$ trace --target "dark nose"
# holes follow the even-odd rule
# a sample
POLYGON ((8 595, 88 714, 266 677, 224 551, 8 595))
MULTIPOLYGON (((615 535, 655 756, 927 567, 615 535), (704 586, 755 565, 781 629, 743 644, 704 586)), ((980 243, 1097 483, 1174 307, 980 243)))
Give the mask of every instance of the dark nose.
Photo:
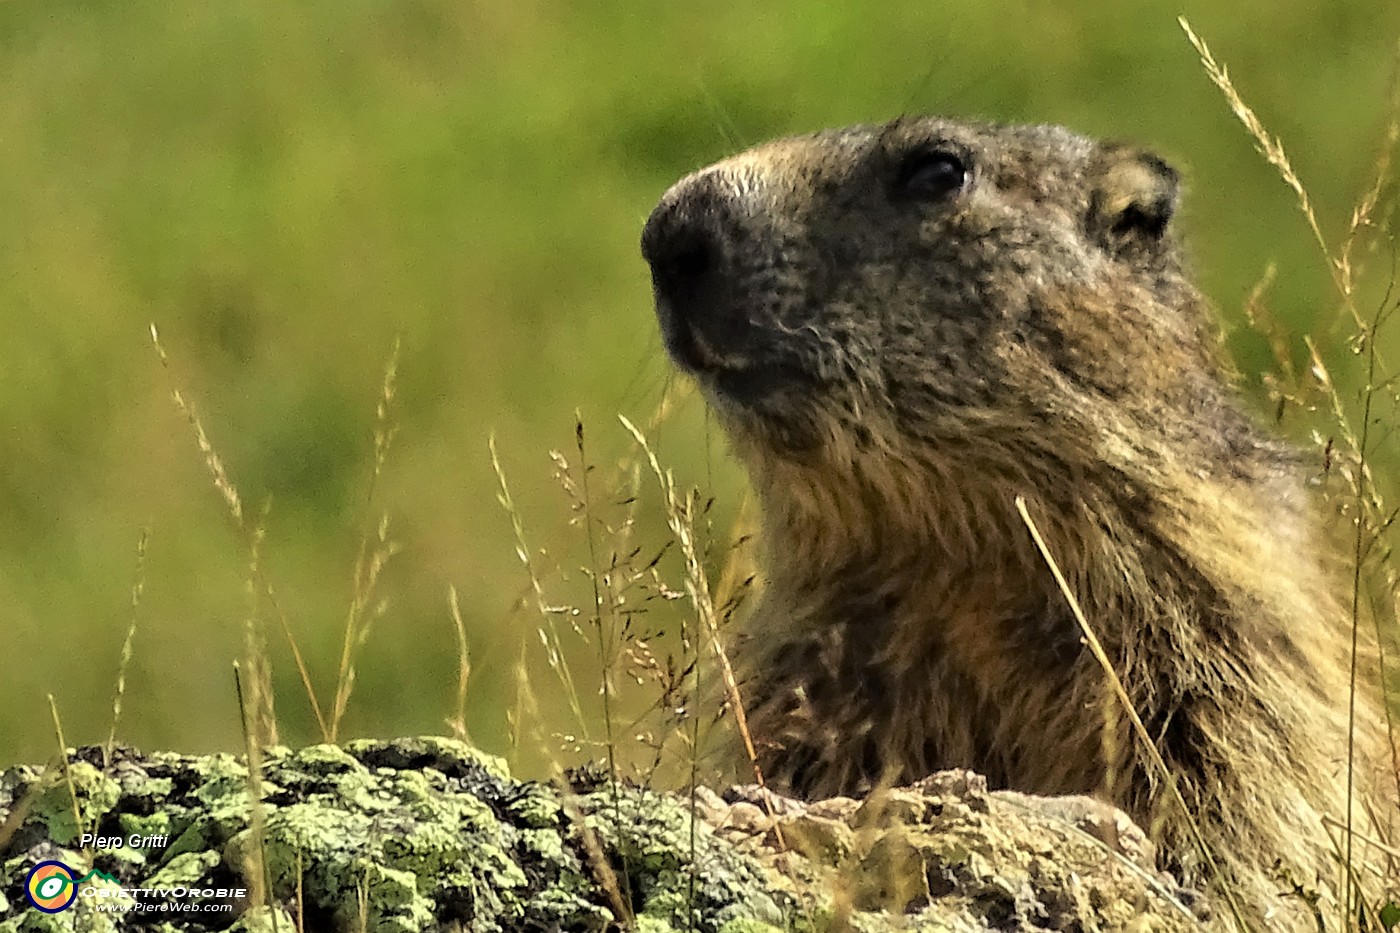
POLYGON ((734 260, 741 225, 731 198, 717 183, 713 175, 701 175, 682 182, 666 196, 647 221, 642 236, 642 254, 651 267, 657 315, 665 345, 672 358, 684 368, 694 371, 709 369, 718 361, 715 355, 733 351, 745 343, 749 329, 734 260))
POLYGON ((723 228, 727 226, 722 205, 711 184, 703 178, 686 184, 676 196, 668 199, 654 211, 646 223, 642 237, 642 254, 651 267, 653 283, 659 305, 669 306, 674 312, 689 316, 693 310, 713 297, 712 292, 724 277, 725 252, 723 228))

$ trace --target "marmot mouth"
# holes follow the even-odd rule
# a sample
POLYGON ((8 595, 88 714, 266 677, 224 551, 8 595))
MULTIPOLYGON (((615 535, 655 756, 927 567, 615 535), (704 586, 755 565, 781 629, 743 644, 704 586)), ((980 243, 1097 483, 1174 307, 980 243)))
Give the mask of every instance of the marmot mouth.
POLYGON ((663 341, 670 356, 681 369, 696 375, 727 369, 741 369, 748 366, 743 354, 722 351, 712 339, 705 336, 697 325, 662 308, 659 316, 661 321, 663 341))
POLYGON ((680 369, 694 376, 707 388, 712 389, 721 396, 740 403, 753 402, 771 395, 780 390, 798 385, 811 385, 814 381, 808 372, 791 360, 771 359, 748 352, 727 351, 717 346, 696 325, 663 317, 663 339, 668 353, 680 369))

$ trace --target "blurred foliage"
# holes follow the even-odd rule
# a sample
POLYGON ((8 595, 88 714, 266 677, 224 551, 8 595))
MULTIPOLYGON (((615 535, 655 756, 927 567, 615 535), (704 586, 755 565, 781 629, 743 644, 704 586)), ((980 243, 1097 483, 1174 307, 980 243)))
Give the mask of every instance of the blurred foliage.
MULTIPOLYGON (((601 477, 633 447, 616 414, 645 423, 670 378, 653 329, 648 278, 635 243, 652 202, 679 175, 747 144, 785 133, 920 112, 1054 123, 1151 145, 1184 169, 1191 190, 1182 222, 1204 285, 1230 322, 1269 263, 1280 269, 1270 304, 1296 335, 1327 328, 1337 315, 1326 270, 1286 188, 1254 152, 1177 27, 1177 8, 1150 3, 671 3, 262 0, 14 0, 0 5, 0 314, 0 627, 9 651, 0 666, 0 762, 48 757, 54 743, 45 694, 55 695, 70 744, 105 738, 142 527, 151 534, 121 737, 137 745, 199 751, 241 743, 232 671, 248 610, 248 552, 210 481, 190 430, 168 395, 173 381, 193 403, 253 516, 267 508, 263 566, 328 703, 362 528, 386 509, 400 550, 379 587, 387 601, 366 645, 345 731, 354 736, 441 731, 455 692, 456 650, 446 590, 459 588, 474 662, 466 724, 485 746, 504 751, 517 662, 524 656, 546 734, 574 729, 557 681, 542 662, 534 614, 514 608, 529 589, 486 451, 493 431, 544 586, 587 561, 547 452, 571 449, 577 408, 601 477), (395 441, 374 507, 367 504, 381 373, 396 335, 402 339, 395 441), (147 324, 157 322, 173 368, 165 374, 150 347, 147 324)), ((1283 138, 1329 229, 1339 232, 1372 171, 1400 19, 1394 0, 1323 3, 1182 3, 1269 128, 1283 138)), ((715 490, 717 534, 733 519, 742 484, 695 398, 652 436, 681 482, 715 490)), ((270 633, 283 738, 298 744, 319 738, 283 638, 270 633)), ((587 708, 596 711, 597 651, 561 626, 587 708)), ((1263 340, 1236 329, 1231 343, 1252 393, 1267 361, 1263 340)), ((653 551, 666 536, 653 481, 645 476, 637 532, 653 551)))

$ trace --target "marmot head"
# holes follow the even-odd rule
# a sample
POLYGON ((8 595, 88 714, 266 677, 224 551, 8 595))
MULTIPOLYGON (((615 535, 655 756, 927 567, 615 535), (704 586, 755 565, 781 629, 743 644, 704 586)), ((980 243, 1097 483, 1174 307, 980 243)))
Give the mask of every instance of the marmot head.
POLYGON ((1001 126, 925 118, 816 133, 762 145, 684 178, 666 193, 645 226, 641 249, 651 268, 663 340, 674 361, 697 379, 745 452, 763 459, 810 465, 836 458, 857 472, 874 458, 959 460, 976 470, 1007 464, 1023 476, 1028 455, 1103 463, 1196 441, 1198 417, 1213 422, 1227 404, 1203 305, 1183 274, 1170 228, 1179 190, 1177 174, 1161 159, 1131 147, 1100 143, 1053 126, 1001 126))

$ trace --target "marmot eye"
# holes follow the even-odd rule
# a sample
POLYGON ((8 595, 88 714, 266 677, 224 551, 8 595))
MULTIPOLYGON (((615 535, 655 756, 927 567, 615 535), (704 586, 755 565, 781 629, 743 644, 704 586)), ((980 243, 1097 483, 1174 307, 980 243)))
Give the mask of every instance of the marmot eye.
POLYGON ((961 159, 948 151, 935 150, 915 153, 908 157, 900 168, 896 183, 896 190, 899 194, 925 199, 935 199, 945 197, 961 190, 966 181, 967 171, 961 159))

